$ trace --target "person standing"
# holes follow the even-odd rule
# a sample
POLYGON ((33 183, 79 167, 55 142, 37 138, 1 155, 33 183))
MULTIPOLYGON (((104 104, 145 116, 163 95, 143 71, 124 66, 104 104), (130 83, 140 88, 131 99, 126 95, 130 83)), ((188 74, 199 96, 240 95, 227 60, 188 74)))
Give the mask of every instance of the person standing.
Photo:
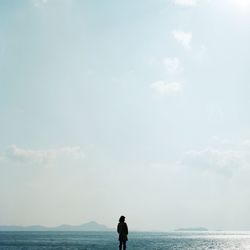
POLYGON ((122 246, 124 250, 126 249, 126 242, 128 239, 127 234, 128 236, 128 229, 127 225, 125 221, 125 216, 121 216, 119 220, 119 222, 117 226, 117 231, 119 235, 119 242, 120 242, 119 246, 119 250, 122 250, 122 246))

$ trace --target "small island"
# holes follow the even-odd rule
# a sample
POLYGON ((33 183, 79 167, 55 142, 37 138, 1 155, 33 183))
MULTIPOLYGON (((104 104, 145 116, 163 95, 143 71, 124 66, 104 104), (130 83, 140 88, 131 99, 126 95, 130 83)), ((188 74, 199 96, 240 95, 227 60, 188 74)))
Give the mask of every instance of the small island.
POLYGON ((206 228, 202 227, 192 227, 190 228, 181 228, 174 230, 177 231, 210 231, 206 228))

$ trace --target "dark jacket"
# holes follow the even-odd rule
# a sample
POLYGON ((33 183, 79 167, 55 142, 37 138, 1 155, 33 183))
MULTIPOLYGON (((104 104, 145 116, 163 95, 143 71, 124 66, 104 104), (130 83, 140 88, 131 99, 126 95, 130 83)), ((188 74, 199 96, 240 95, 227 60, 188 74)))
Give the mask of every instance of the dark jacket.
POLYGON ((119 241, 126 241, 129 239, 127 238, 128 232, 128 228, 126 223, 124 222, 119 222, 117 226, 117 231, 119 235, 119 241))

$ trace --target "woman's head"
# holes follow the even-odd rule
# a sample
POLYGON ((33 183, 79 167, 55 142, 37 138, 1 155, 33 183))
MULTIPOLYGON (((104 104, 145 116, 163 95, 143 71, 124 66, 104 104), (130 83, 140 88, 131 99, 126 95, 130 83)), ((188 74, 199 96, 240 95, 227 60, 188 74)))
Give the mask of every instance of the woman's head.
POLYGON ((125 216, 121 216, 119 219, 119 222, 124 222, 125 220, 125 216))

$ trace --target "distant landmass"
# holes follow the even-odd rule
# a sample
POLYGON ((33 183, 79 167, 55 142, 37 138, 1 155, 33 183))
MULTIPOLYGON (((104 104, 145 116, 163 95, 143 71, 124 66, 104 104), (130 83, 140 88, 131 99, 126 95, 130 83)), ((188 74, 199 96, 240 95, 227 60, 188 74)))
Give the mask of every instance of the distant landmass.
POLYGON ((208 231, 208 229, 203 227, 194 227, 192 228, 181 228, 175 230, 177 231, 208 231))
POLYGON ((38 225, 26 226, 6 225, 0 225, 0 231, 113 231, 114 229, 106 227, 105 225, 100 224, 96 223, 98 222, 92 221, 84 224, 73 226, 75 225, 68 225, 64 224, 56 227, 47 227, 38 225))

